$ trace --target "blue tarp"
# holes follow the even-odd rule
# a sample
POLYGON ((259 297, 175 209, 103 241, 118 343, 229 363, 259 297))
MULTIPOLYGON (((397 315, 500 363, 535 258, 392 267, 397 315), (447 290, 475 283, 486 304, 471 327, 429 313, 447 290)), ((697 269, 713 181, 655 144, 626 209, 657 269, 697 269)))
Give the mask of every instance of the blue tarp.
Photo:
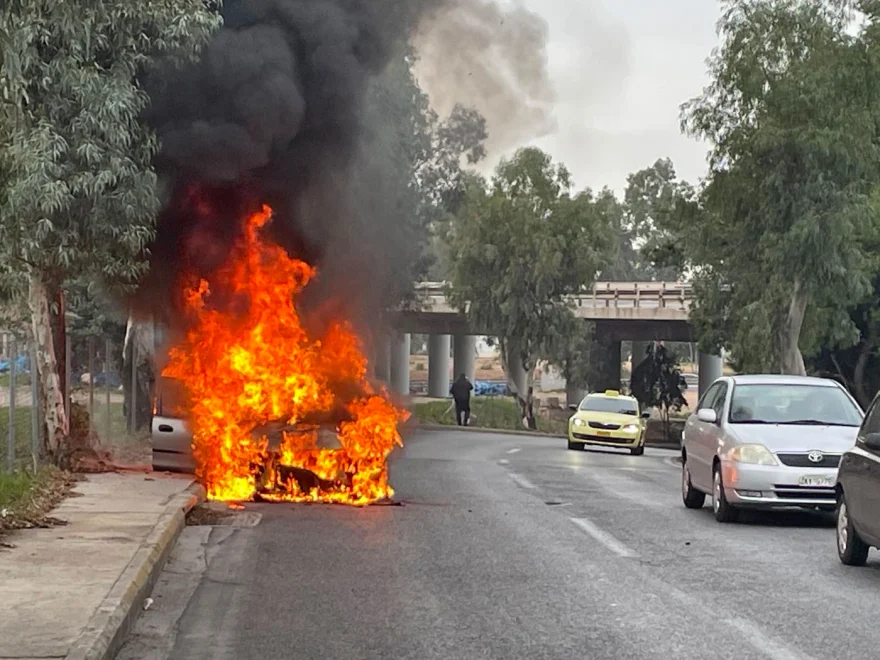
MULTIPOLYGON (((16 373, 24 373, 29 372, 29 357, 26 355, 21 355, 15 360, 16 373)), ((10 370, 10 359, 0 359, 0 373, 8 373, 10 370)))
POLYGON ((477 396, 503 396, 509 394, 508 388, 506 382, 500 381, 483 381, 477 380, 474 384, 474 394, 477 396))

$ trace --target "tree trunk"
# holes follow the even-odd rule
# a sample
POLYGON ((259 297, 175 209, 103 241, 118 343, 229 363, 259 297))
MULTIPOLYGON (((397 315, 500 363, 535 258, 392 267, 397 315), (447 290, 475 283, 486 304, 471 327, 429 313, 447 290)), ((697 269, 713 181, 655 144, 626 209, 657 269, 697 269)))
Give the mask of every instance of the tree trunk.
POLYGON ((66 412, 61 380, 59 374, 56 346, 53 336, 52 318, 47 287, 41 273, 35 270, 30 273, 28 296, 28 304, 31 312, 33 335, 36 343, 37 365, 46 431, 44 451, 54 462, 60 462, 64 459, 65 445, 69 435, 69 420, 66 412))
POLYGON ((67 368, 66 302, 63 290, 59 287, 54 290, 47 290, 47 298, 54 302, 50 307, 50 316, 57 369, 62 395, 66 401, 70 395, 67 368))
POLYGON ((534 366, 531 361, 523 359, 523 353, 517 340, 501 339, 500 344, 502 364, 508 383, 509 388, 519 408, 520 415, 524 428, 532 430, 537 430, 536 418, 534 411, 534 366), (518 374, 518 367, 510 368, 515 364, 514 360, 518 361, 525 371, 524 383, 514 376, 518 374))
POLYGON ((141 429, 149 427, 152 413, 152 396, 154 380, 153 362, 155 346, 155 336, 153 323, 138 323, 129 315, 124 343, 123 362, 124 366, 121 374, 124 396, 123 408, 129 433, 135 433, 141 429), (135 417, 133 428, 131 414, 132 398, 134 398, 135 417), (134 369, 136 374, 134 396, 132 388, 132 375, 134 369), (136 362, 132 362, 133 354, 136 354, 136 362))
POLYGON ((871 402, 871 398, 865 388, 865 373, 873 349, 874 343, 873 332, 868 337, 863 340, 853 374, 853 387, 857 400, 866 411, 871 402))
POLYGON ((808 293, 803 289, 800 281, 797 277, 794 282, 789 308, 784 324, 779 334, 781 370, 781 374, 800 375, 806 375, 804 360, 799 348, 799 339, 809 299, 808 293))

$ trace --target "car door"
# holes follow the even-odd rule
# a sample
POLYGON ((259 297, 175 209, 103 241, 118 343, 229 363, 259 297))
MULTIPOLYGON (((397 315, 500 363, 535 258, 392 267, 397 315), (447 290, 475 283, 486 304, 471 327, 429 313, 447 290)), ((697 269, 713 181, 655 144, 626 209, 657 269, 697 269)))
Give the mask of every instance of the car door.
POLYGON ((723 444, 725 444, 726 415, 728 408, 728 402, 729 396, 733 390, 727 382, 721 382, 719 385, 719 391, 713 402, 712 407, 716 415, 716 424, 709 425, 707 441, 707 462, 709 466, 711 478, 711 467, 723 444))
MULTIPOLYGON (((711 444, 715 436, 713 430, 715 425, 700 421, 695 414, 689 418, 685 432, 685 447, 687 454, 688 467, 693 485, 699 489, 707 492, 711 491, 712 483, 712 475, 711 471, 712 461, 711 444)), ((708 408, 715 409, 716 401, 721 393, 722 382, 715 382, 705 393, 697 405, 697 411, 708 408)))
POLYGON ((880 433, 880 399, 876 399, 866 414, 858 434, 855 451, 846 452, 841 466, 847 503, 851 518, 856 525, 859 532, 873 543, 880 543, 880 450, 867 446, 865 439, 868 434, 880 433))

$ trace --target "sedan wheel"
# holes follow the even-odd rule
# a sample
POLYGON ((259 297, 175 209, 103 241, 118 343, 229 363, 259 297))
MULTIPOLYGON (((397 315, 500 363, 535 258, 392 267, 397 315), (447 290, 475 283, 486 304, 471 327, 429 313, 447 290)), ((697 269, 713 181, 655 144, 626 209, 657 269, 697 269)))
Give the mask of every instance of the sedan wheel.
POLYGON ((682 461, 681 477, 682 499, 685 506, 690 509, 699 509, 703 507, 705 502, 706 493, 696 490, 692 485, 689 470, 686 461, 682 461))
POLYGON ((737 517, 737 510, 730 505, 726 500, 720 466, 716 466, 713 475, 713 496, 712 500, 713 510, 716 520, 722 523, 733 522, 737 517))
POLYGON ((839 558, 843 564, 853 566, 863 566, 867 561, 869 546, 863 541, 854 528, 850 517, 845 495, 841 493, 838 506, 837 517, 837 545, 839 558))

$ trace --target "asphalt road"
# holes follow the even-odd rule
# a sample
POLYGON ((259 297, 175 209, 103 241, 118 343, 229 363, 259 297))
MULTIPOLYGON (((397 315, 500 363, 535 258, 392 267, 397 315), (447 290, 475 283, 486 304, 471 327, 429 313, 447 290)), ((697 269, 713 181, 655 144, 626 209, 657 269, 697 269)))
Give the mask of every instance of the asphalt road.
POLYGON ((318 505, 248 505, 243 527, 191 527, 187 529, 119 660, 264 660, 272 658, 342 659, 515 659, 671 660, 683 658, 746 660, 868 659, 880 656, 880 554, 864 569, 846 569, 835 557, 833 522, 826 516, 796 513, 754 515, 739 524, 718 525, 708 509, 690 512, 681 505, 675 453, 649 449, 645 456, 566 450, 561 441, 471 433, 421 433, 392 462, 392 482, 403 505, 356 509, 318 505))

